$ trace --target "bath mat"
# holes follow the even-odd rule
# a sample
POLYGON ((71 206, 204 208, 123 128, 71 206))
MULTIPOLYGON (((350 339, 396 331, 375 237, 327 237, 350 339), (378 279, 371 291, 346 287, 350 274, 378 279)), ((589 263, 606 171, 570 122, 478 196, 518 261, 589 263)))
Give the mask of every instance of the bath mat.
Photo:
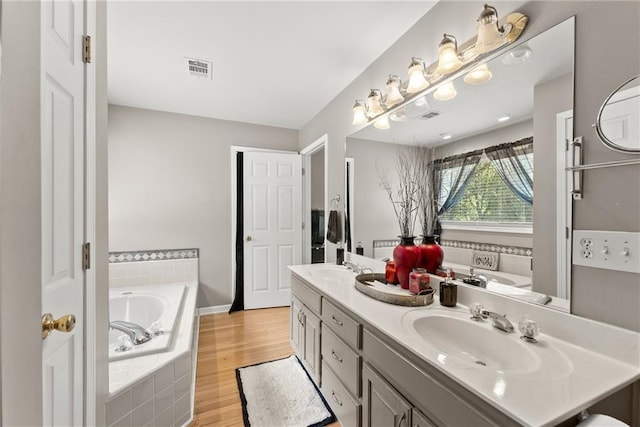
POLYGON ((244 425, 254 427, 294 426, 299 427, 307 426, 320 427, 335 422, 336 418, 297 357, 293 355, 286 358, 236 369, 236 374, 243 410, 244 425))

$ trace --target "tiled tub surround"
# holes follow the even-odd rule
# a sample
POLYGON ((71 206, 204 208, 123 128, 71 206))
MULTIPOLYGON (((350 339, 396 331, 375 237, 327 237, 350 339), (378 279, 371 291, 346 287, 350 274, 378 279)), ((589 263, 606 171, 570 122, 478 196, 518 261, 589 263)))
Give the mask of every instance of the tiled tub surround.
MULTIPOLYGON (((472 265, 472 257, 474 251, 482 251, 498 253, 499 257, 498 271, 520 276, 531 277, 532 273, 531 268, 532 252, 531 248, 520 247, 481 243, 447 240, 443 240, 441 244, 444 252, 444 264, 451 263, 467 266, 472 265)), ((374 240, 374 259, 392 258, 393 249, 400 242, 396 240, 391 239, 389 240, 374 240)))
POLYGON ((106 402, 106 426, 187 426, 193 416, 193 389, 194 385, 197 348, 197 328, 196 305, 198 282, 198 258, 149 261, 136 261, 117 263, 110 263, 110 288, 131 287, 138 286, 142 288, 155 284, 173 284, 185 286, 182 308, 179 312, 175 334, 169 351, 109 363, 109 395, 106 402))

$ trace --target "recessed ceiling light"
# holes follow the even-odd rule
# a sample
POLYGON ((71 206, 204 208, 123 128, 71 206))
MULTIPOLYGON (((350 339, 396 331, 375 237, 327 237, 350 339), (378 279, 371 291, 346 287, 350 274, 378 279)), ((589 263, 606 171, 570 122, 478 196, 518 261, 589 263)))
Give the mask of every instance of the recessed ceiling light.
POLYGON ((533 53, 531 49, 527 44, 523 44, 523 45, 516 47, 503 56, 502 61, 506 66, 516 66, 528 61, 532 57, 533 53))
POLYGON ((499 118, 498 119, 499 122, 503 122, 507 121, 511 119, 511 116, 507 114, 508 115, 505 115, 499 118))
POLYGON ((444 134, 440 134, 440 136, 443 140, 447 140, 452 138, 452 135, 449 133, 442 133, 444 134))

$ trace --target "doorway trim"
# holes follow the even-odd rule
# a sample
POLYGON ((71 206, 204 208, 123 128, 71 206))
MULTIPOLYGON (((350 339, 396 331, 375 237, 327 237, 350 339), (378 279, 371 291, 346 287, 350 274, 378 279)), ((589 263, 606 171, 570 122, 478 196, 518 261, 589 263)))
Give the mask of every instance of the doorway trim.
POLYGON ((573 110, 567 110, 557 114, 556 130, 557 134, 557 147, 556 156, 557 162, 556 173, 557 191, 556 195, 557 253, 557 266, 556 270, 557 278, 557 297, 571 300, 571 263, 572 245, 571 234, 572 226, 572 199, 568 182, 570 172, 565 171, 570 164, 568 162, 569 144, 573 139, 573 110))
MULTIPOLYGON (((354 196, 355 192, 355 158, 351 157, 345 157, 344 164, 345 187, 344 191, 345 197, 345 209, 347 208, 346 204, 349 200, 348 210, 349 208, 349 233, 352 240, 351 242, 352 246, 352 253, 355 253, 356 244, 357 240, 355 238, 355 222, 354 220, 355 204, 354 196), (349 174, 347 174, 347 168, 349 168, 349 174), (348 194, 350 197, 346 198, 348 194)), ((347 241, 348 237, 345 232, 344 240, 347 241)))
POLYGON ((238 190, 237 183, 237 168, 236 163, 237 153, 242 152, 262 152, 298 154, 299 153, 293 151, 262 148, 243 146, 237 146, 231 145, 230 150, 231 180, 231 201, 230 205, 231 209, 231 228, 230 232, 231 264, 231 288, 230 297, 232 302, 234 302, 236 290, 236 275, 237 271, 236 266, 236 231, 237 224, 236 217, 237 211, 236 207, 237 203, 237 194, 238 190))
MULTIPOLYGON (((303 238, 302 243, 303 247, 302 260, 303 264, 310 264, 312 260, 311 248, 312 248, 310 232, 311 222, 311 176, 309 172, 311 171, 311 156, 321 150, 324 150, 324 199, 325 223, 325 231, 328 218, 327 210, 328 190, 328 134, 325 133, 320 137, 300 151, 302 158, 302 166, 304 172, 302 176, 303 180, 302 186, 303 194, 302 212, 303 224, 303 238)), ((326 261, 326 245, 324 251, 325 251, 324 258, 326 261)))

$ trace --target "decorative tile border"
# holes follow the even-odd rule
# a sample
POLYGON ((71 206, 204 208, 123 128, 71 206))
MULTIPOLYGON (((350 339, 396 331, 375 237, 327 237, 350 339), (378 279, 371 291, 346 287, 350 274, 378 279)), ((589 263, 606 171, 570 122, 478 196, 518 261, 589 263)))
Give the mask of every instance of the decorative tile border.
MULTIPOLYGON (((522 256, 533 256, 532 248, 483 243, 463 241, 447 240, 442 240, 440 244, 444 247, 451 247, 464 249, 475 250, 522 256)), ((386 240, 373 240, 373 248, 395 247, 400 243, 400 239, 388 239, 386 240)), ((416 238, 416 244, 421 243, 421 238, 416 238)))
POLYGON ((155 250, 135 251, 113 252, 109 252, 109 263, 121 263, 147 261, 156 261, 182 259, 186 259, 199 258, 199 249, 195 248, 191 248, 189 249, 173 249, 155 250))

